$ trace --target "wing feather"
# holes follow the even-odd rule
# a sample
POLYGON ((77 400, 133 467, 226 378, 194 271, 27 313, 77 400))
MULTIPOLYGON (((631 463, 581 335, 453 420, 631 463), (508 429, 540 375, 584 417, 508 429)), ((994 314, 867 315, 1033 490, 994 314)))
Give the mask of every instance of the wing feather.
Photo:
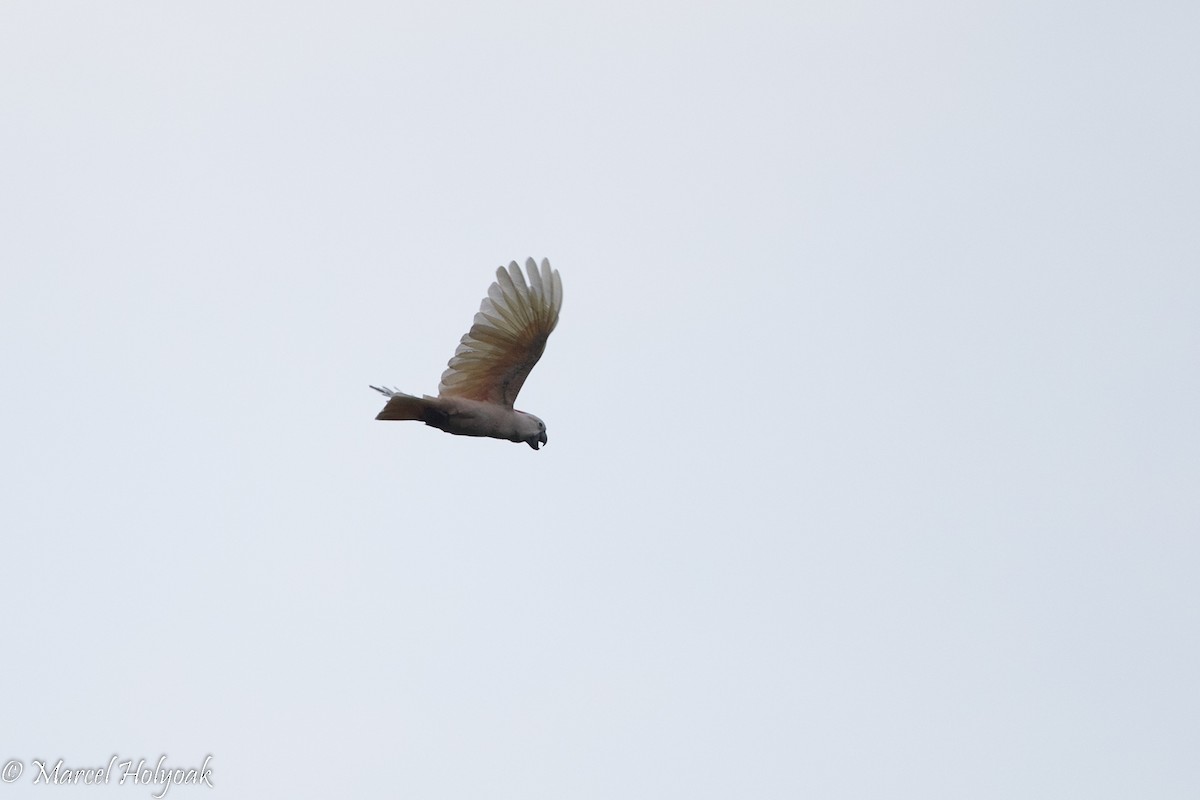
POLYGON ((438 396, 455 396, 512 406, 529 373, 542 355, 549 335, 557 325, 562 301, 561 278, 544 258, 540 270, 532 258, 525 265, 528 281, 516 261, 497 269, 497 275, 473 320, 472 328, 463 336, 441 379, 438 396))
POLYGON ((529 269, 529 286, 531 294, 535 297, 538 302, 544 302, 545 298, 541 276, 539 269, 529 269))

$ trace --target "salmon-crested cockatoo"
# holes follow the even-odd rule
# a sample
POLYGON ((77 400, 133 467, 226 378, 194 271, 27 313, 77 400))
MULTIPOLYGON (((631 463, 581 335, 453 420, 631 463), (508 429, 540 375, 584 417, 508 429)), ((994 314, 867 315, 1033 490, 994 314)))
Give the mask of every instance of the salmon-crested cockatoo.
POLYGON ((560 276, 544 258, 539 269, 532 259, 526 261, 527 282, 516 262, 497 269, 497 280, 491 285, 468 333, 464 335, 440 380, 437 397, 416 397, 389 388, 370 386, 390 398, 377 420, 417 420, 451 434, 488 437, 528 443, 535 450, 548 441, 545 423, 536 416, 513 408, 514 402, 528 375, 543 353, 548 337, 557 325, 563 296, 560 276))

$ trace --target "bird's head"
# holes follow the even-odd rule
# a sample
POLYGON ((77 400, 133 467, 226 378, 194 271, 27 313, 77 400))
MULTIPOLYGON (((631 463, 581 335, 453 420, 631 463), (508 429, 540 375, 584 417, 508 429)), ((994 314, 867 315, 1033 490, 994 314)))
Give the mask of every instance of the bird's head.
POLYGON ((539 418, 531 414, 518 411, 518 429, 515 441, 523 441, 537 451, 540 445, 545 445, 548 441, 545 423, 539 418))

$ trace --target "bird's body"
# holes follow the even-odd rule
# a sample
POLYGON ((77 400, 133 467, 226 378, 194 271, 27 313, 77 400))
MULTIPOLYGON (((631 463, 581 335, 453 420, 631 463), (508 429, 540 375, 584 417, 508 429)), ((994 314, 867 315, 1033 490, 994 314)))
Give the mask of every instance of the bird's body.
POLYGON ((540 269, 531 259, 527 260, 528 285, 516 262, 497 270, 497 281, 491 286, 469 332, 463 338, 441 379, 438 397, 417 397, 384 387, 370 387, 390 398, 376 420, 417 420, 452 434, 494 438, 527 443, 535 450, 548 441, 545 425, 539 418, 513 408, 513 403, 532 367, 537 363, 557 322, 562 300, 561 278, 544 259, 540 269))
POLYGON ((417 420, 451 434, 504 439, 516 442, 523 441, 539 432, 537 418, 524 412, 491 403, 457 397, 415 397, 381 387, 371 387, 390 397, 389 402, 376 418, 380 420, 417 420))

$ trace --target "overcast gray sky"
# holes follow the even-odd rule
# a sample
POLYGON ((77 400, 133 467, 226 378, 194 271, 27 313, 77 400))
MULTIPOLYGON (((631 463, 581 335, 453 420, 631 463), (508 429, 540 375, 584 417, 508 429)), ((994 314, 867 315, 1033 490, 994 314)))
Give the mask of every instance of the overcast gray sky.
POLYGON ((196 767, 211 753, 215 790, 175 787, 172 797, 629 798, 1195 798, 1200 747, 1200 372, 1200 5, 1187 2, 864 3, 4 3, 0 8, 0 403, 0 527, 3 531, 4 684, 0 760, 20 759, 26 772, 0 796, 148 797, 146 787, 33 787, 33 758, 100 767, 114 755, 196 767), (548 422, 545 450, 372 420, 382 404, 369 382, 430 393, 500 263, 548 256, 566 289, 561 322, 517 404, 548 422))

